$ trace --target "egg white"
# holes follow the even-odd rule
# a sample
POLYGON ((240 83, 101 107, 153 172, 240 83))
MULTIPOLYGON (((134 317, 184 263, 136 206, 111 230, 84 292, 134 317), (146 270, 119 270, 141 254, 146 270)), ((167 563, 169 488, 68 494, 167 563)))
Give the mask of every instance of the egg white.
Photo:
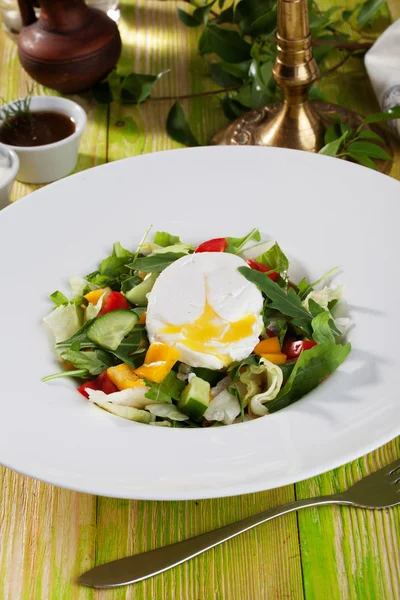
POLYGON ((227 253, 199 253, 185 256, 179 259, 161 273, 148 297, 146 326, 150 342, 162 342, 179 350, 181 361, 193 367, 204 367, 212 369, 221 369, 233 362, 242 360, 250 354, 259 340, 263 325, 261 314, 263 303, 262 294, 254 284, 248 281, 237 270, 239 266, 246 266, 246 262, 238 256, 227 253))

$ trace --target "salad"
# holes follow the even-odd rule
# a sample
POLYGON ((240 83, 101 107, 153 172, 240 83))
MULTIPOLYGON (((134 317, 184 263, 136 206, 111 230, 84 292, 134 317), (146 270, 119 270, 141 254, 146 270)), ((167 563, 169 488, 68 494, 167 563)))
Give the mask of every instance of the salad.
POLYGON ((78 380, 78 392, 93 404, 120 417, 155 426, 174 427, 201 427, 226 425, 264 416, 287 407, 321 384, 345 360, 352 346, 343 339, 350 320, 337 317, 337 304, 343 296, 342 286, 330 287, 324 284, 338 269, 332 270, 316 282, 292 282, 288 277, 289 260, 276 241, 263 241, 257 228, 242 238, 218 238, 206 241, 195 247, 166 232, 157 231, 150 243, 148 230, 137 249, 132 252, 115 242, 111 255, 100 262, 98 269, 84 277, 71 277, 71 300, 58 290, 49 296, 56 307, 44 320, 54 334, 56 352, 63 366, 63 371, 43 378, 46 382, 59 377, 72 377, 78 380))

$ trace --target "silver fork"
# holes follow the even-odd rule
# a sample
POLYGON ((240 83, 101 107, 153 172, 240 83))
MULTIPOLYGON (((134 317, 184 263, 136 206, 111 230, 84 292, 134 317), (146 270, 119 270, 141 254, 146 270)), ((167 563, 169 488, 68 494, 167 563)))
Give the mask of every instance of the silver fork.
POLYGON ((346 491, 338 494, 295 501, 263 512, 217 529, 177 543, 139 554, 110 562, 96 567, 81 575, 78 581, 82 584, 99 588, 107 588, 131 584, 153 576, 176 566, 256 526, 281 515, 307 507, 320 505, 335 504, 360 507, 370 509, 380 509, 392 507, 400 504, 400 459, 384 468, 362 479, 346 491))

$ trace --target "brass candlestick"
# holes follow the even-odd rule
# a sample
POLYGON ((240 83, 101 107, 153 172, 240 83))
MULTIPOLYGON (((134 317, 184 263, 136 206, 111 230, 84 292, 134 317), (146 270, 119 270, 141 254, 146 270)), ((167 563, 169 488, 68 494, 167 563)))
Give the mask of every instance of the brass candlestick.
MULTIPOLYGON (((319 77, 319 71, 312 54, 311 39, 309 27, 307 0, 278 0, 277 58, 273 70, 274 79, 284 92, 284 101, 251 111, 236 120, 216 134, 212 140, 212 144, 225 145, 250 145, 273 146, 318 152, 324 144, 324 131, 333 122, 328 119, 330 114, 338 114, 344 122, 357 126, 361 124, 364 117, 348 109, 333 104, 308 100, 308 93, 311 86, 319 77)), ((388 161, 377 161, 378 170, 388 172, 392 163, 388 161)), ((389 142, 386 149, 391 154, 389 142)))

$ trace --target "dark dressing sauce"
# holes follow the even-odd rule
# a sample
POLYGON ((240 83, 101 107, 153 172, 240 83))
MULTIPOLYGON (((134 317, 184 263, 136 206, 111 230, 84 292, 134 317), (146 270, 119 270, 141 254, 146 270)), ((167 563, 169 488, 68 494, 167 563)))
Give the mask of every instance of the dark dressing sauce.
POLYGON ((26 114, 17 115, 7 120, 7 122, 2 124, 0 128, 0 142, 10 145, 28 147, 46 145, 65 139, 74 133, 76 129, 75 120, 64 114, 51 111, 33 111, 26 114))

